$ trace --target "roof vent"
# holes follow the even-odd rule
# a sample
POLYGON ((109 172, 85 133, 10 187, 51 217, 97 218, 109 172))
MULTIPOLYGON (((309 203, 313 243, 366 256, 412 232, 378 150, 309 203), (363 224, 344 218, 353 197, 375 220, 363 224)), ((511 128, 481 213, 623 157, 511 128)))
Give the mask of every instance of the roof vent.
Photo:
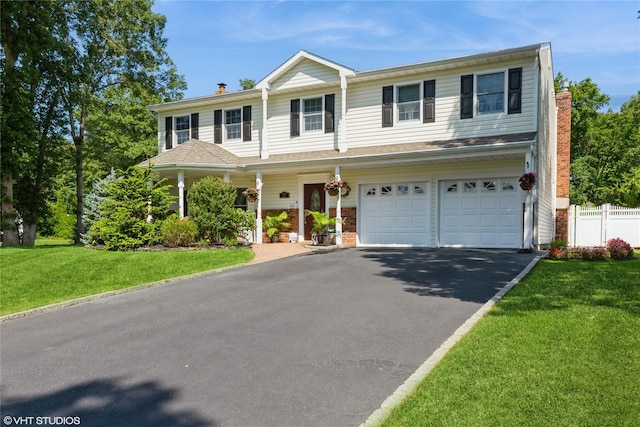
POLYGON ((563 80, 561 84, 561 91, 563 92, 568 91, 570 83, 569 84, 569 80, 563 80))

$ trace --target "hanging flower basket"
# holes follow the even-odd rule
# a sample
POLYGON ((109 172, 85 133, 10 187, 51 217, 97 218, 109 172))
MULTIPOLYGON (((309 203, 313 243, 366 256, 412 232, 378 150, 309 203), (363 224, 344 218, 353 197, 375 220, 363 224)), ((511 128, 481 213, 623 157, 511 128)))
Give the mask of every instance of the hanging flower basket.
POLYGON ((258 199, 260 191, 258 188, 247 188, 242 194, 246 197, 247 201, 252 202, 256 202, 258 199))
POLYGON ((337 196, 342 191, 344 196, 345 191, 343 190, 347 189, 346 194, 350 191, 350 189, 346 182, 334 178, 329 182, 324 185, 324 190, 328 192, 330 196, 337 196))
POLYGON ((520 186, 523 190, 527 191, 531 190, 534 186, 536 182, 536 176, 537 176, 535 172, 527 172, 522 175, 519 179, 520 186))

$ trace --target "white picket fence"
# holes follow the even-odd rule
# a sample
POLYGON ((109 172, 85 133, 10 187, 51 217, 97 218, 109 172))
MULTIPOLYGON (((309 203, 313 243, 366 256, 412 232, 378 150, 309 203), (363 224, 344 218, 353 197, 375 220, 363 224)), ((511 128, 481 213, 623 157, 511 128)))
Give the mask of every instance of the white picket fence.
POLYGON ((569 246, 605 246, 608 240, 614 238, 620 238, 627 242, 634 247, 640 247, 640 208, 625 208, 607 204, 597 207, 583 207, 571 204, 569 222, 569 246))

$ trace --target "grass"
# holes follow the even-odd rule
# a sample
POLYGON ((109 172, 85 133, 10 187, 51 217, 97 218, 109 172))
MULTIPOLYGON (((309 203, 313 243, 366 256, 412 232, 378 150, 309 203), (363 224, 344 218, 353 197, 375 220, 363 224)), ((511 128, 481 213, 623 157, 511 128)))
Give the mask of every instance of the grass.
POLYGON ((150 252, 116 252, 88 249, 78 246, 41 245, 29 248, 13 247, 0 249, 0 315, 17 312, 79 297, 126 288, 151 282, 248 262, 253 257, 253 253, 246 249, 150 252))
POLYGON ((527 278, 510 291, 478 325, 450 351, 410 397, 392 412, 383 426, 625 426, 638 425, 640 410, 640 260, 637 255, 635 260, 620 262, 567 262, 542 260, 527 278))

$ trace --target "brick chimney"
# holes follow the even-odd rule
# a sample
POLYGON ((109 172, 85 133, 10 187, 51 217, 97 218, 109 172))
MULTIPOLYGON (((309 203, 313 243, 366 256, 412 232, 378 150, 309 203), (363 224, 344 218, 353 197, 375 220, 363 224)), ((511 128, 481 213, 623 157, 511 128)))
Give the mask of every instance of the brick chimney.
POLYGON ((215 93, 216 95, 223 94, 227 93, 226 88, 226 83, 218 83, 218 89, 215 93))
POLYGON ((556 94, 557 118, 557 172, 556 195, 556 238, 561 240, 568 241, 569 221, 569 210, 570 206, 569 199, 570 167, 571 125, 571 116, 572 96, 568 89, 569 85, 569 81, 563 81, 560 93, 556 94))

